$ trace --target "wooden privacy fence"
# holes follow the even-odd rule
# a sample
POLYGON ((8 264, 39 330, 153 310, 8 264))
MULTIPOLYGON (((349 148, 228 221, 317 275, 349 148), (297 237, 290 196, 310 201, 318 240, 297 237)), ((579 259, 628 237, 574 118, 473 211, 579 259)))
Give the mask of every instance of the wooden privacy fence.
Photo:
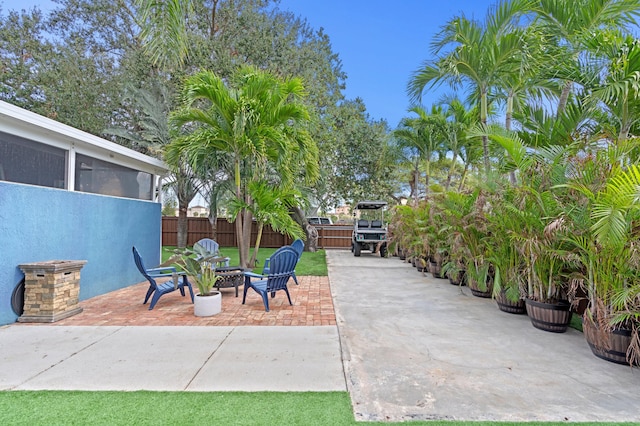
MULTIPOLYGON (((352 227, 343 225, 315 225, 318 232, 318 248, 350 248, 352 227)), ((212 237, 211 228, 208 218, 188 217, 188 230, 187 245, 192 245, 200 239, 212 237)), ((217 232, 216 241, 223 247, 231 247, 236 246, 235 224, 229 222, 224 218, 217 218, 217 232)), ((177 227, 178 217, 162 216, 162 246, 177 246, 177 227)), ((264 226, 261 242, 261 247, 275 248, 292 243, 292 239, 271 229, 271 226, 264 226)), ((254 221, 252 229, 251 245, 255 244, 257 233, 257 225, 254 221)))
POLYGON ((353 226, 345 225, 314 225, 318 232, 318 248, 350 248, 353 230, 353 226))

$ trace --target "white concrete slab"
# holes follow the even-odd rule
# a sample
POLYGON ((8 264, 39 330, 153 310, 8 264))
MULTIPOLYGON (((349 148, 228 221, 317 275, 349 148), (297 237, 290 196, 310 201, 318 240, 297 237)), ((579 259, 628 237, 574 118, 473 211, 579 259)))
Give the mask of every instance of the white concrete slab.
POLYGON ((261 327, 236 327, 221 347, 212 357, 189 386, 188 390, 209 391, 229 390, 250 391, 345 391, 346 387, 340 354, 337 328, 333 326, 294 326, 290 327, 265 326, 261 327))
POLYGON ((0 390, 15 389, 46 371, 58 365, 74 355, 87 349, 116 332, 121 327, 55 327, 39 325, 16 325, 0 327, 0 390))
POLYGON ((0 366, 0 384, 3 390, 135 390, 250 391, 261 390, 284 391, 345 391, 346 387, 340 354, 337 326, 297 327, 174 327, 169 326, 135 327, 72 327, 15 325, 0 328, 0 346, 2 350, 2 362, 0 366))
MULTIPOLYGON (((222 343, 232 328, 227 327, 124 327, 65 359, 15 388, 23 390, 49 389, 54 390, 184 390, 208 359, 222 343)), ((46 327, 53 330, 59 327, 46 327)))

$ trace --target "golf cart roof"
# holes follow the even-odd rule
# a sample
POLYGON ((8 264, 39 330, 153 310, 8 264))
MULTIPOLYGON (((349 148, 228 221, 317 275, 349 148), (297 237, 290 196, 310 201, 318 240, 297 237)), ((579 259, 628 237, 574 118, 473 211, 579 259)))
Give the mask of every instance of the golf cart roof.
POLYGON ((357 203, 355 209, 361 209, 376 210, 384 207, 387 206, 387 202, 383 201, 362 201, 357 203))

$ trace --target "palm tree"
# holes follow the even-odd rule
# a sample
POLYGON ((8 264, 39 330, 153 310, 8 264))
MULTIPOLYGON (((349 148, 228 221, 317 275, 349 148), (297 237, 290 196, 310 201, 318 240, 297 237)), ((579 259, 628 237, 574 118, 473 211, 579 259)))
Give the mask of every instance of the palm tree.
POLYGON ((413 200, 414 205, 418 205, 418 188, 421 175, 420 170, 420 166, 421 160, 418 149, 416 146, 417 133, 401 122, 400 126, 394 132, 394 139, 397 149, 400 153, 398 167, 404 170, 403 177, 406 176, 408 185, 410 189, 409 198, 413 200))
POLYGON ((521 49, 512 57, 514 67, 499 75, 495 87, 497 94, 505 101, 505 130, 511 130, 514 111, 519 111, 526 105, 541 105, 545 99, 553 99, 560 95, 560 88, 555 80, 549 77, 548 67, 550 63, 558 64, 560 59, 567 52, 559 46, 550 45, 544 32, 539 25, 531 24, 520 33, 519 37, 522 41, 521 49))
MULTIPOLYGON (((533 10, 539 18, 540 23, 549 37, 556 40, 556 45, 563 45, 567 50, 570 57, 577 63, 579 54, 583 51, 591 38, 599 31, 606 29, 619 29, 627 25, 636 25, 635 19, 640 15, 640 0, 536 0, 533 10)), ((558 103, 557 114, 561 114, 566 106, 573 84, 572 80, 566 80, 563 87, 558 103)))
POLYGON ((594 71, 599 70, 598 76, 602 76, 601 69, 607 69, 606 77, 597 83, 591 92, 589 98, 603 106, 618 122, 618 141, 626 140, 633 125, 639 121, 640 101, 638 97, 640 90, 640 43, 630 35, 625 36, 609 32, 601 32, 590 40, 589 44, 590 50, 601 52, 605 58, 594 61, 594 71))
MULTIPOLYGON (((133 87, 129 87, 124 102, 132 102, 139 112, 137 126, 135 130, 119 128, 111 128, 104 131, 126 140, 127 140, 132 148, 144 153, 160 158, 164 149, 171 141, 174 136, 168 125, 168 119, 170 107, 169 94, 165 86, 158 84, 151 90, 133 87)), ((183 162, 171 164, 171 173, 168 177, 167 187, 172 189, 178 201, 177 247, 182 248, 186 247, 188 235, 188 224, 187 213, 188 205, 198 193, 203 182, 189 166, 183 162)))
POLYGON ((188 42, 186 20, 193 8, 192 1, 178 0, 157 1, 153 0, 134 0, 138 10, 138 20, 141 30, 140 36, 143 41, 146 50, 154 63, 161 68, 169 68, 182 64, 187 56, 189 47, 188 42))
POLYGON ((478 116, 477 108, 469 109, 458 99, 454 97, 448 97, 443 104, 445 108, 444 115, 446 119, 442 122, 443 132, 446 136, 445 147, 452 155, 451 164, 447 173, 447 177, 445 185, 445 192, 449 190, 453 173, 458 164, 458 158, 464 155, 464 152, 469 150, 471 145, 476 143, 471 138, 467 138, 467 131, 477 122, 478 116))
POLYGON ((211 227, 211 238, 217 241, 217 223, 219 207, 221 203, 233 190, 229 174, 227 173, 229 160, 228 155, 222 152, 216 152, 209 155, 207 164, 202 164, 202 169, 195 171, 202 185, 199 192, 208 203, 209 209, 208 219, 211 227))
MULTIPOLYGON (((229 174, 233 179, 236 202, 245 206, 253 205, 248 185, 263 179, 268 176, 277 178, 278 182, 271 185, 289 187, 296 179, 312 181, 318 176, 318 156, 317 147, 304 126, 309 119, 308 109, 299 101, 304 94, 304 87, 299 79, 280 80, 268 73, 251 67, 242 67, 232 77, 229 84, 212 72, 204 71, 186 79, 183 96, 185 101, 183 107, 172 115, 172 124, 188 133, 168 146, 167 155, 168 161, 178 161, 181 155, 185 155, 191 167, 201 171, 209 156, 221 151, 230 155, 230 167, 229 174)), ((245 207, 240 209, 235 221, 241 267, 248 267, 252 220, 251 211, 245 207)))
POLYGON ((270 225, 273 230, 279 232, 286 234, 294 239, 301 239, 305 236, 303 231, 290 213, 290 210, 300 204, 301 193, 293 187, 276 187, 267 181, 264 180, 260 181, 254 181, 249 183, 248 191, 252 200, 252 204, 237 203, 237 199, 232 202, 230 206, 230 212, 232 219, 243 209, 250 211, 256 220, 258 226, 256 239, 253 253, 249 262, 250 265, 255 265, 257 260, 258 251, 263 233, 264 225, 270 225))
MULTIPOLYGON (((394 133, 395 137, 400 141, 404 147, 416 150, 418 154, 416 160, 417 164, 424 161, 425 169, 425 199, 428 199, 432 158, 440 146, 444 136, 439 122, 444 118, 441 115, 441 109, 434 105, 430 114, 421 106, 413 106, 408 111, 415 113, 418 117, 406 117, 402 119, 400 125, 394 133)), ((416 198, 417 196, 417 181, 419 173, 415 173, 416 198)))
POLYGON ((585 143, 594 134, 593 109, 579 99, 574 98, 568 102, 561 114, 553 115, 547 108, 525 105, 517 115, 517 119, 521 123, 522 129, 519 134, 527 147, 545 147, 553 145, 567 146, 576 142, 585 143))
MULTIPOLYGON (((464 83, 469 84, 473 93, 477 96, 480 106, 480 122, 485 126, 487 122, 489 91, 505 73, 513 71, 514 60, 521 48, 522 33, 515 31, 518 16, 528 11, 531 2, 525 0, 502 1, 488 12, 484 22, 472 21, 463 16, 456 17, 446 24, 433 43, 433 52, 436 56, 436 61, 427 61, 422 68, 413 73, 407 89, 410 98, 420 101, 422 93, 427 86, 432 87, 447 81, 454 89, 464 83), (445 54, 440 53, 449 46, 453 48, 445 54)), ((489 174, 490 168, 488 138, 482 137, 485 173, 489 174)))

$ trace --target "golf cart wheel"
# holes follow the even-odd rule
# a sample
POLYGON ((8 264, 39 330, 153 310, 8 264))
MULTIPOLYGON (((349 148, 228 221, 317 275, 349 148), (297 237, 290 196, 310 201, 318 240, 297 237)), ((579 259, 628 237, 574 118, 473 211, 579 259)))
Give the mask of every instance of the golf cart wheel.
POLYGON ((354 243, 352 240, 350 249, 353 254, 354 250, 354 243))
POLYGON ((380 248, 380 256, 383 257, 387 257, 387 248, 386 244, 383 244, 380 248))
POLYGON ((361 253, 361 247, 360 243, 356 243, 358 242, 354 243, 354 256, 359 257, 361 253))

